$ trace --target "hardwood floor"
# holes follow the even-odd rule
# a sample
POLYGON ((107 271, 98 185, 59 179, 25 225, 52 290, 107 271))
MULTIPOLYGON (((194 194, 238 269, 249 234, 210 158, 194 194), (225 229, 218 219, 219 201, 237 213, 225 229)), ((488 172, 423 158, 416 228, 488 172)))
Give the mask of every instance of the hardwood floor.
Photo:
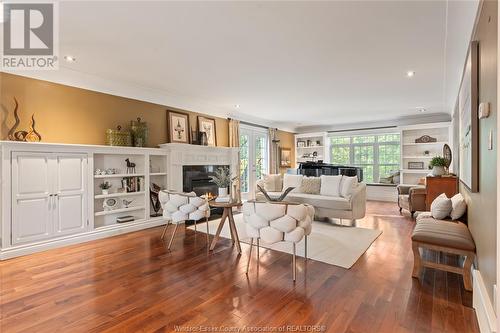
MULTIPOLYGON (((367 217, 357 225, 382 230, 382 234, 350 270, 310 260, 306 263, 298 259, 297 283, 292 283, 289 254, 262 249, 259 267, 253 262, 248 278, 245 274, 248 245, 242 244, 243 255, 239 256, 228 239, 221 240, 213 253, 207 254, 205 234, 179 228, 170 253, 166 251, 166 245, 160 241, 161 227, 0 262, 0 332, 159 332, 176 330, 176 325, 183 327, 215 326, 228 328, 259 327, 275 327, 283 325, 318 325, 330 332, 479 332, 472 305, 472 294, 463 290, 461 277, 455 274, 426 269, 422 286, 411 277, 413 259, 410 239, 413 223, 409 217, 400 216, 396 205, 391 203, 369 202, 367 217)), ((440 259, 452 261, 457 258, 446 257, 440 259)), ((300 329, 294 326, 287 331, 300 329)))

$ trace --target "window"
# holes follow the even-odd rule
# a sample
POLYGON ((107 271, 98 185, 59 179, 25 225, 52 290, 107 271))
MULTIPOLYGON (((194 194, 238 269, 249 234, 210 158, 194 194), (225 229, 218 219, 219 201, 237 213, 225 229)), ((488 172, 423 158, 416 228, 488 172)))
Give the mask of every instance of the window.
POLYGON ((336 164, 356 166, 363 168, 364 182, 369 183, 377 183, 382 178, 386 177, 399 170, 400 166, 400 134, 396 133, 383 133, 385 134, 362 135, 354 135, 348 136, 342 135, 330 137, 331 156, 331 163, 336 164))

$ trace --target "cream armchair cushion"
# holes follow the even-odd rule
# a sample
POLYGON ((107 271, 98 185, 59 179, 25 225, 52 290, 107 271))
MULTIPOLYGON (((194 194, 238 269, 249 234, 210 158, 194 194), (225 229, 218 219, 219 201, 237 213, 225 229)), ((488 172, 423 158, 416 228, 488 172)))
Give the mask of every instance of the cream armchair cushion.
POLYGON ((163 217, 169 220, 173 223, 179 223, 188 220, 192 220, 196 221, 210 216, 210 209, 208 204, 204 199, 197 197, 194 192, 188 193, 183 193, 164 191, 160 191, 159 195, 159 199, 163 209, 163 217))
POLYGON ((312 228, 312 220, 314 216, 314 209, 311 205, 282 203, 254 202, 250 201, 243 204, 243 212, 247 235, 252 238, 259 238, 270 244, 282 241, 297 243, 306 235, 310 235, 312 228))

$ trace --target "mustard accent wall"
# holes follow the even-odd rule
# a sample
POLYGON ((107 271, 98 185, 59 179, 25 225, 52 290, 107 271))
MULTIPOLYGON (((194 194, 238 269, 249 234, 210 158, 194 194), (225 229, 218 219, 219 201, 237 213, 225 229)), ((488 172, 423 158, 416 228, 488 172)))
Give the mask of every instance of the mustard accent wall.
MULTIPOLYGON (((19 114, 21 121, 18 130, 29 128, 31 115, 35 113, 36 129, 41 135, 43 142, 58 143, 89 144, 103 145, 105 141, 105 130, 120 125, 125 129, 129 127, 130 121, 140 117, 148 123, 149 131, 148 146, 154 147, 159 144, 167 142, 167 109, 176 110, 165 106, 141 101, 48 82, 4 73, 0 73, 1 106, 0 113, 0 139, 6 140, 8 131, 13 124, 14 96, 19 101, 19 114)), ((217 146, 228 146, 228 120, 204 115, 216 119, 217 146)), ((190 114, 190 125, 193 129, 197 124, 197 117, 198 113, 179 110, 190 114)))

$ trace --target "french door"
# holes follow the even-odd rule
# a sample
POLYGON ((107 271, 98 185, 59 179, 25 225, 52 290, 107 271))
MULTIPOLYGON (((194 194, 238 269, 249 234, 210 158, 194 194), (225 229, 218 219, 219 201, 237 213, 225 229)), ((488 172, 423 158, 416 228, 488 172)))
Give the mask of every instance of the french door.
POLYGON ((269 157, 268 140, 268 134, 267 129, 263 128, 248 126, 244 125, 240 125, 240 181, 242 198, 247 200, 254 198, 255 186, 257 180, 261 179, 262 176, 268 172, 269 157))

